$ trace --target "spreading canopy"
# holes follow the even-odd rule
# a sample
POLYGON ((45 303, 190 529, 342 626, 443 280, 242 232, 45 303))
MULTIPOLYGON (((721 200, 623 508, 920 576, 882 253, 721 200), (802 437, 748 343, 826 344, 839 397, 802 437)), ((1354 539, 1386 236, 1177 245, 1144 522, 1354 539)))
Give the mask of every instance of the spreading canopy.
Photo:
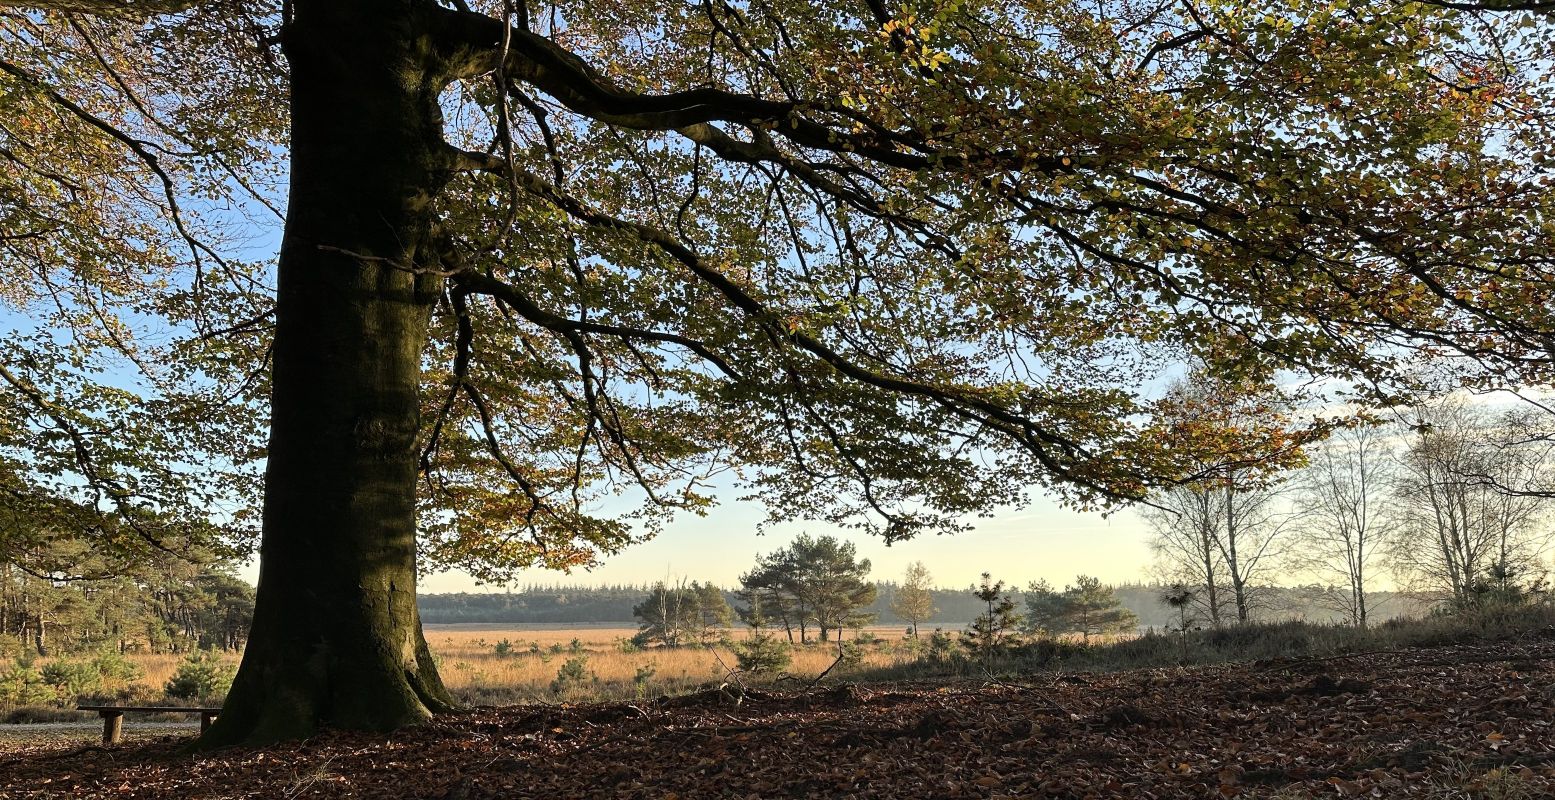
MULTIPOLYGON (((891 537, 950 527, 1041 487, 1082 505, 1129 500, 1235 456, 1236 438, 1183 430, 1148 387, 1174 364, 1193 362, 1231 381, 1266 382, 1278 369, 1337 378, 1378 399, 1444 379, 1484 386, 1551 382, 1552 271, 1548 253, 1547 22, 1409 3, 1039 2, 1035 0, 477 3, 400 0, 443 117, 437 175, 419 200, 434 211, 436 246, 386 266, 442 279, 424 354, 419 498, 425 562, 497 579, 522 566, 583 564, 649 530, 601 510, 601 499, 622 490, 643 498, 642 523, 671 508, 702 509, 731 481, 750 487, 780 513, 860 523, 891 537)), ((158 511, 226 506, 239 535, 263 408, 273 290, 267 258, 285 165, 286 18, 266 2, 4 1, 0 10, 0 257, 14 328, 3 351, 7 465, 26 479, 72 496, 84 487, 155 486, 158 511), (113 443, 126 431, 140 437, 131 452, 113 443)), ((109 513, 139 488, 95 503, 109 513)))

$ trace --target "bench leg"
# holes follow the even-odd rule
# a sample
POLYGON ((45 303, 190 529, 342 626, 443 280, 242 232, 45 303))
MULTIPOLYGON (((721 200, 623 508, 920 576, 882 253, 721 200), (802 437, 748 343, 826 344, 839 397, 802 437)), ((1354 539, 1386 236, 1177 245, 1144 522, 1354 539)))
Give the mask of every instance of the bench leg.
POLYGON ((201 734, 203 735, 209 728, 214 719, 219 715, 217 713, 207 712, 201 713, 201 734))
POLYGON ((104 744, 112 744, 117 743, 121 740, 123 712, 100 711, 104 722, 103 739, 104 744))

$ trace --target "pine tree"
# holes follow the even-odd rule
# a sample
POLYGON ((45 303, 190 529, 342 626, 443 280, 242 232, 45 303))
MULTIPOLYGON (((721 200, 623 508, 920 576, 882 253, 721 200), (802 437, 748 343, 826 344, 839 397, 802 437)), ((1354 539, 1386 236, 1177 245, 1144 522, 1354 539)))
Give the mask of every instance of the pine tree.
POLYGON ((878 588, 866 578, 872 565, 868 559, 857 559, 855 544, 828 536, 812 537, 800 534, 788 547, 759 558, 756 568, 741 578, 743 592, 748 596, 759 592, 767 612, 779 614, 791 631, 795 624, 799 629, 801 643, 807 639, 809 627, 813 622, 821 641, 829 641, 831 632, 864 625, 873 619, 873 615, 860 611, 875 601, 878 588))
POLYGON ((1078 575, 1075 584, 1066 587, 1063 597, 1067 607, 1064 615, 1067 630, 1081 634, 1083 639, 1088 643, 1091 636, 1132 632, 1137 628, 1138 619, 1132 612, 1122 606, 1111 588, 1103 585, 1098 578, 1082 575, 1078 575))
POLYGON ((962 636, 962 645, 979 657, 985 670, 992 672, 994 659, 1017 642, 1015 632, 1021 620, 1015 609, 1015 604, 1002 580, 993 583, 990 572, 981 575, 981 584, 971 587, 972 593, 985 604, 985 611, 976 618, 962 636))
POLYGON ((1042 637, 1052 637, 1067 630, 1070 605, 1066 594, 1056 591, 1046 579, 1030 583, 1025 594, 1025 602, 1027 609, 1023 629, 1027 634, 1042 637))

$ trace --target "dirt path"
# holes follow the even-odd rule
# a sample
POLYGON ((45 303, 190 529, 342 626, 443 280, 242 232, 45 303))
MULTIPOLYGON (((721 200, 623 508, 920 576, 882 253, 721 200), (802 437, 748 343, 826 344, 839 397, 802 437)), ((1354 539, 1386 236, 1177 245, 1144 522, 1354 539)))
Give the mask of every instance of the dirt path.
MULTIPOLYGON (((85 746, 100 745, 103 727, 101 721, 95 719, 91 721, 13 724, 0 724, 0 765, 15 754, 62 751, 85 746)), ((199 720, 182 722, 136 721, 127 717, 123 729, 123 736, 127 742, 142 743, 161 742, 168 738, 189 739, 198 732, 199 720)), ((6 796, 0 791, 0 799, 6 796)))

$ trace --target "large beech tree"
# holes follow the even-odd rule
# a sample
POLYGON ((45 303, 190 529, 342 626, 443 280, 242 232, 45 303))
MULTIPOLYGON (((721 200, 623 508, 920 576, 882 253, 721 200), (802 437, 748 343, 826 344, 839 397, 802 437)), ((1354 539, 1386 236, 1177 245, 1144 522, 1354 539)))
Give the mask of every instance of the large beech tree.
MULTIPOLYGON (((8 301, 46 333, 10 339, 13 429, 61 434, 11 437, 8 455, 21 480, 48 483, 43 457, 67 454, 55 490, 108 485, 101 513, 135 518, 143 504, 196 518, 209 484, 235 505, 217 520, 240 539, 249 518, 236 489, 264 455, 261 570, 252 640, 210 744, 304 736, 324 725, 390 730, 452 705, 421 637, 414 596, 418 561, 499 579, 526 565, 583 565, 654 529, 673 509, 703 509, 718 486, 745 485, 779 513, 862 525, 893 539, 947 527, 1045 488, 1083 506, 1128 501, 1247 457, 1235 435, 1181 423, 1144 388, 1170 364, 1190 362, 1239 385, 1268 381, 1277 369, 1339 378, 1369 399, 1386 400, 1439 380, 1485 386, 1550 382, 1552 277, 1548 256, 1543 23, 1409 3, 1063 2, 1020 0, 562 0, 552 3, 409 0, 155 0, 0 0, 0 191, 8 301), (99 461, 112 413, 58 414, 65 385, 109 388, 144 415, 156 456, 99 461), (245 237, 272 212, 286 223, 273 265, 245 237), (623 490, 644 501, 635 519, 599 515, 599 498, 623 490), (264 449, 243 433, 266 410, 272 425, 264 449), (137 506, 133 487, 159 475, 157 496, 137 506)), ((1291 445, 1330 424, 1311 419, 1291 445)))

